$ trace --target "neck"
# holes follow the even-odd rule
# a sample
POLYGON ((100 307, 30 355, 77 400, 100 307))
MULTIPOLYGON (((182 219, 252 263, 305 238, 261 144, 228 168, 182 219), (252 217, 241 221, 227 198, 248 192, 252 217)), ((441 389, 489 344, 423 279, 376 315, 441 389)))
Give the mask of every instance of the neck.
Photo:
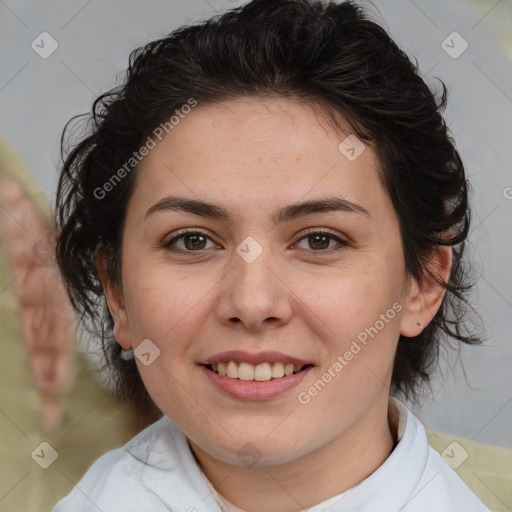
POLYGON ((394 447, 396 435, 392 430, 388 418, 388 396, 376 399, 364 415, 349 429, 318 450, 282 465, 257 466, 250 468, 231 465, 215 459, 193 442, 188 440, 205 474, 219 493, 237 506, 249 512, 255 512, 263 510, 278 510, 282 512, 296 512, 320 503, 355 486, 375 471, 388 458, 394 447))

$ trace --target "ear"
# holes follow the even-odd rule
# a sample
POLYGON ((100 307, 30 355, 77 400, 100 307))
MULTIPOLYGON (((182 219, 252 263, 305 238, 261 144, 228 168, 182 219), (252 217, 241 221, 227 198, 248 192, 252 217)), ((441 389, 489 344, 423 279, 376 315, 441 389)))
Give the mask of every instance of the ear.
POLYGON ((446 283, 449 279, 452 263, 452 246, 447 246, 439 245, 434 251, 429 261, 425 264, 422 276, 420 282, 411 277, 410 285, 406 293, 406 297, 404 301, 404 312, 402 316, 400 334, 407 337, 414 337, 419 335, 435 316, 441 304, 446 292, 446 290, 437 282, 436 277, 446 283))
POLYGON ((99 279, 102 285, 109 309, 114 321, 114 336, 117 342, 124 347, 129 349, 132 345, 132 341, 130 333, 128 316, 126 310, 122 291, 118 285, 111 280, 108 274, 108 256, 104 250, 98 249, 95 254, 95 262, 99 279))

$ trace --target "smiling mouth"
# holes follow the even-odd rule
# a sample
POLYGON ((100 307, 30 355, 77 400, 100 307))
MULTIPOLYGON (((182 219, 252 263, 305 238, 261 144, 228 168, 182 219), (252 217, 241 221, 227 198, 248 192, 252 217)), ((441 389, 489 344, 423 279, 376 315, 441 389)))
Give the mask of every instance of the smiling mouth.
POLYGON ((282 378, 305 370, 313 365, 309 364, 305 365, 295 365, 291 363, 283 363, 279 362, 271 363, 263 363, 255 365, 245 362, 228 361, 204 365, 207 369, 221 376, 231 379, 246 381, 256 381, 263 382, 282 378))

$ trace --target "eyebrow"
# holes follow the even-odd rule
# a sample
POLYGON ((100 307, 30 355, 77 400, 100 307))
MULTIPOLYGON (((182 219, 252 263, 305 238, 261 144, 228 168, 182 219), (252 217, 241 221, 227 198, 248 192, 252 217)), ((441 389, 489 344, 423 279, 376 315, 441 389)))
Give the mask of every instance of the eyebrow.
MULTIPOLYGON (((354 213, 371 218, 370 212, 361 205, 352 202, 344 198, 332 197, 327 197, 298 203, 294 203, 276 211, 272 215, 273 224, 281 224, 303 216, 334 211, 338 211, 354 213)), ((231 217, 229 211, 223 207, 208 202, 186 198, 173 196, 169 196, 160 200, 148 209, 145 216, 146 220, 151 215, 157 212, 168 211, 174 211, 191 213, 204 217, 228 221, 231 217)))

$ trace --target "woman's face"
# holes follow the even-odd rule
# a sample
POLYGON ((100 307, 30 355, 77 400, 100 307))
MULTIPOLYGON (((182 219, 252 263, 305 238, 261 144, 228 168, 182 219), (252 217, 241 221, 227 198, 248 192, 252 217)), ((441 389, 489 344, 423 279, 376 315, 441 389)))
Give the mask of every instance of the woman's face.
POLYGON ((192 442, 213 457, 234 464, 243 464, 245 456, 261 458, 261 463, 278 464, 309 454, 367 422, 379 402, 386 411, 395 348, 407 314, 404 304, 408 289, 398 219, 389 197, 378 178, 378 162, 372 148, 356 145, 352 137, 339 148, 349 130, 341 137, 309 107, 294 100, 242 98, 210 106, 198 105, 147 155, 141 165, 133 195, 128 205, 122 251, 122 296, 108 290, 109 305, 116 320, 116 337, 122 345, 132 345, 144 384, 158 407, 180 427, 192 442), (195 201, 195 209, 172 206, 175 199, 195 201), (304 207, 307 202, 328 202, 329 208, 304 207))

